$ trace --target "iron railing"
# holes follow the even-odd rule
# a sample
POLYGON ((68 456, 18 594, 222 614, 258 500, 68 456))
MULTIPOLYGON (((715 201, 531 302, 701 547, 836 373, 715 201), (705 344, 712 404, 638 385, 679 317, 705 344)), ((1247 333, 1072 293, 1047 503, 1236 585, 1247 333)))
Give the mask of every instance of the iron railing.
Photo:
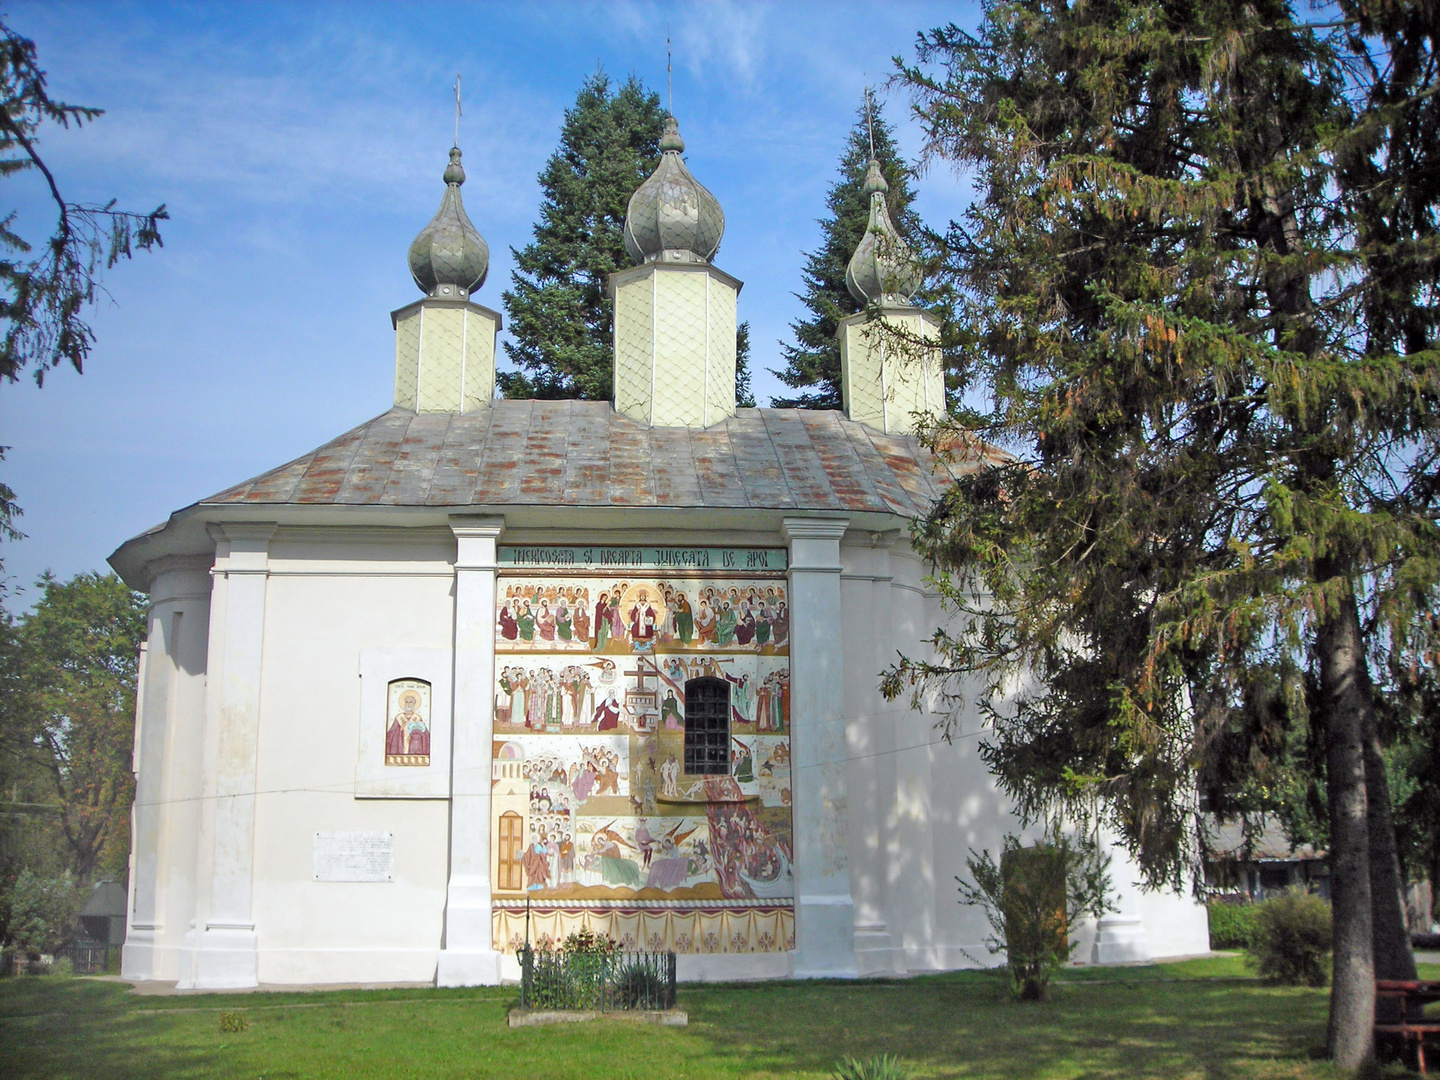
POLYGON ((103 974, 109 969, 112 946, 103 943, 73 942, 60 950, 56 955, 69 958, 72 962, 75 974, 103 974))
POLYGON ((674 1008, 676 1001, 676 954, 640 952, 584 953, 558 951, 542 951, 526 946, 519 951, 522 968, 521 1007, 527 1009, 591 1010, 604 1012, 628 1010, 662 1010, 674 1008))

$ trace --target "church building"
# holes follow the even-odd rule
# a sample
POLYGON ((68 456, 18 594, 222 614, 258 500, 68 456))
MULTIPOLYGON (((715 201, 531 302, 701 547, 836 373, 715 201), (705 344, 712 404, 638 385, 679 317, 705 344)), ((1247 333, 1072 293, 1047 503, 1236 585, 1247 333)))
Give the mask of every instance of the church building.
MULTIPOLYGON (((630 199, 624 235, 634 266, 614 275, 614 401, 496 400, 497 313, 478 302, 490 256, 461 202, 461 151, 452 148, 439 212, 409 248, 409 266, 423 297, 395 311, 394 406, 306 455, 187 507, 115 551, 110 564, 151 602, 141 671, 134 762, 137 778, 123 977, 201 988, 360 983, 490 984, 518 978, 517 948, 589 927, 635 949, 675 951, 681 980, 900 975, 988 963, 984 915, 957 903, 954 879, 970 849, 995 849, 1018 825, 978 756, 979 715, 963 718, 953 744, 940 740, 932 717, 879 695, 879 674, 900 652, 915 656, 945 617, 907 531, 973 457, 937 458, 913 436, 919 421, 945 408, 935 318, 911 303, 920 275, 890 220, 878 164, 869 167, 870 222, 846 278, 868 312, 842 321, 843 411, 736 408, 736 324, 741 283, 714 264, 725 224, 720 204, 687 170, 677 123, 668 119, 658 168, 630 199)), ((1139 891, 1132 866, 1117 852, 1118 912, 1080 928, 1079 960, 1105 962, 1207 951, 1206 911, 1187 897, 1139 891)))

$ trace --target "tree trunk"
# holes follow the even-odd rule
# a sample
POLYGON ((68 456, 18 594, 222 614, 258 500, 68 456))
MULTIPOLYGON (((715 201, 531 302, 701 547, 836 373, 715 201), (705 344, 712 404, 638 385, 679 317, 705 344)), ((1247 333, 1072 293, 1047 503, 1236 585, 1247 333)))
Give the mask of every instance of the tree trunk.
MULTIPOLYGON (((1415 980, 1418 976, 1405 919, 1403 891, 1388 785, 1372 701, 1368 694, 1363 730, 1363 744, 1366 791, 1375 978, 1415 980)), ((1376 1003, 1376 1020, 1396 1023, 1403 1019, 1403 1007, 1399 1001, 1387 998, 1376 1003)))
MULTIPOLYGON (((1317 636, 1322 704, 1327 730, 1327 763, 1330 830, 1330 864, 1333 919, 1333 979, 1327 1040, 1329 1055, 1340 1069, 1357 1069, 1372 1057, 1375 992, 1374 948, 1365 761, 1365 714, 1371 704, 1356 602, 1347 581, 1340 596, 1329 604, 1317 636)), ((1322 581, 1331 576, 1322 571, 1316 574, 1322 581)))

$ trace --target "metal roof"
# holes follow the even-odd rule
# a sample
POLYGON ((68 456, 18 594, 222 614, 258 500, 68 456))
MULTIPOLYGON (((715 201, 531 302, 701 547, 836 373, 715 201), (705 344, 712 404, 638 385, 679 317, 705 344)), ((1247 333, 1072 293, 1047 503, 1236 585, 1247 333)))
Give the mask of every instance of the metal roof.
POLYGON ((609 402, 525 400, 501 400, 476 413, 417 413, 394 408, 298 459, 202 501, 201 505, 463 506, 533 505, 742 508, 882 512, 912 517, 924 514, 956 474, 976 466, 976 457, 943 462, 911 436, 887 436, 831 410, 740 409, 735 416, 703 430, 644 426, 617 413, 609 402))

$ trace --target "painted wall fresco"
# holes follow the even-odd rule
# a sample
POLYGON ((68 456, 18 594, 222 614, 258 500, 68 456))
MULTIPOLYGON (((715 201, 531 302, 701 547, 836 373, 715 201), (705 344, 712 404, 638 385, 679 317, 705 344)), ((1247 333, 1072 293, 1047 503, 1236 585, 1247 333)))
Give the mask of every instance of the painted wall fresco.
POLYGON ((431 684, 421 679, 400 679, 391 681, 387 688, 387 721, 385 747, 385 765, 390 766, 426 766, 430 765, 431 715, 431 684))
POLYGON ((626 578, 591 568, 502 571, 497 592, 497 644, 492 794, 494 933, 496 948, 514 949, 523 939, 526 902, 530 903, 532 941, 587 926, 638 946, 690 952, 780 951, 793 946, 787 582, 780 574, 685 573, 629 566, 626 578), (689 776, 683 772, 685 682, 700 676, 719 677, 731 686, 731 768, 729 776, 689 776))

